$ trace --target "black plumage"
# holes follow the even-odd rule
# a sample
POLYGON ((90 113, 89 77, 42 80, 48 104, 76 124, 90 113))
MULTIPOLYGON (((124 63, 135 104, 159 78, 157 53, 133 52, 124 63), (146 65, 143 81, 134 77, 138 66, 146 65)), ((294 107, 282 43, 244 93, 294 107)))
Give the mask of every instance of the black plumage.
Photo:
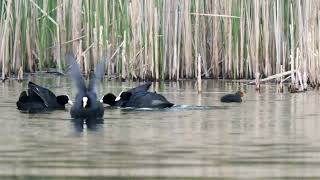
POLYGON ((171 107, 175 104, 169 102, 164 96, 155 92, 149 92, 148 90, 152 84, 149 82, 131 89, 127 91, 121 92, 119 96, 117 97, 114 95, 110 93, 106 94, 102 99, 103 102, 110 105, 110 106, 121 107, 145 108, 164 108, 171 107))
POLYGON ((243 97, 244 93, 240 91, 239 91, 234 94, 228 94, 222 97, 221 96, 221 100, 220 98, 221 102, 229 103, 232 102, 238 102, 238 103, 242 102, 242 98, 240 97, 243 97))
POLYGON ((65 109, 65 105, 69 102, 71 103, 68 96, 64 95, 56 96, 53 92, 46 88, 40 86, 32 82, 29 82, 27 91, 25 91, 21 92, 19 99, 16 103, 18 109, 22 111, 31 112, 29 113, 35 112, 53 110, 65 109))
MULTIPOLYGON (((70 69, 69 71, 72 78, 76 85, 77 89, 77 93, 75 99, 74 105, 71 108, 70 113, 72 118, 84 120, 83 119, 89 120, 93 119, 102 118, 104 114, 104 109, 102 104, 98 101, 97 102, 96 87, 96 79, 101 78, 103 72, 99 72, 103 70, 103 68, 98 68, 96 69, 96 73, 89 81, 89 83, 88 87, 87 87, 80 71, 80 68, 74 55, 70 54, 66 54, 66 61, 67 59, 69 66, 70 64, 70 69)), ((98 67, 100 66, 99 64, 98 67)))

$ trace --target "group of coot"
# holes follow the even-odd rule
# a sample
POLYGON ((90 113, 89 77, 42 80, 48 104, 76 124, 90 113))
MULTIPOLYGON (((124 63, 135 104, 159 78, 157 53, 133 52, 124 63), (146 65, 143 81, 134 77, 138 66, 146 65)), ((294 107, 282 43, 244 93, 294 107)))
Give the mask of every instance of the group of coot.
MULTIPOLYGON (((74 104, 67 95, 61 95, 57 96, 51 91, 32 82, 28 82, 28 89, 22 92, 16 104, 19 110, 32 113, 42 111, 65 109, 66 104, 71 104, 72 106, 70 110, 71 117, 75 119, 88 119, 86 120, 102 118, 104 114, 104 110, 103 103, 110 106, 124 108, 128 107, 137 108, 168 108, 173 106, 174 104, 168 101, 165 97, 158 93, 148 91, 151 85, 150 81, 141 85, 126 91, 121 92, 117 97, 112 92, 105 95, 99 100, 97 99, 96 88, 96 80, 101 78, 101 74, 94 74, 87 86, 81 73, 79 65, 73 54, 67 54, 66 59, 70 67, 70 74, 77 88, 74 104)), ((234 94, 229 94, 222 97, 220 102, 242 102, 241 98, 244 94, 240 91, 234 94)), ((95 70, 99 73, 99 69, 95 70)))

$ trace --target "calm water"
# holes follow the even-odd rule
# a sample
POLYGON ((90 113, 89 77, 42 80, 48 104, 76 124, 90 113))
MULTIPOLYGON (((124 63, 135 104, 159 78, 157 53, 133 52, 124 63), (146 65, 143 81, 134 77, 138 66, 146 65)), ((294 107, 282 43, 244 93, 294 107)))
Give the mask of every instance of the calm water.
MULTIPOLYGON (((198 179, 202 178, 213 179, 320 179, 320 99, 319 92, 315 91, 299 94, 277 93, 275 85, 263 85, 260 93, 256 93, 253 86, 248 86, 244 84, 209 80, 203 82, 203 93, 198 95, 193 81, 188 81, 161 83, 153 83, 151 90, 159 92, 178 105, 171 109, 161 110, 125 110, 105 108, 104 123, 99 125, 95 131, 85 128, 83 132, 77 132, 67 110, 41 114, 25 114, 18 111, 15 104, 20 92, 26 89, 27 82, 21 83, 14 81, 8 81, 0 84, 0 125, 0 179, 91 179, 155 179, 198 179), (227 92, 234 92, 240 88, 246 92, 243 104, 221 104, 218 99, 227 92)), ((57 94, 68 93, 73 100, 76 92, 68 78, 55 76, 35 77, 30 76, 29 79, 50 89, 57 94)), ((118 93, 122 90, 138 85, 138 82, 118 82, 108 81, 98 87, 98 97, 108 92, 118 93)))

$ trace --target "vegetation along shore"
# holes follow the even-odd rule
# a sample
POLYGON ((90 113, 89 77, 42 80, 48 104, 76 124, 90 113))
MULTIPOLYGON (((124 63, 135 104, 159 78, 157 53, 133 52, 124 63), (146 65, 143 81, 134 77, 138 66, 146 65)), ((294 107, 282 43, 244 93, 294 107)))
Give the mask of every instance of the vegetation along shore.
POLYGON ((58 72, 62 72, 67 68, 64 59, 64 53, 72 51, 76 54, 84 74, 88 74, 102 58, 106 59, 105 73, 110 76, 116 75, 122 79, 150 79, 159 80, 164 79, 177 80, 183 78, 196 78, 200 67, 202 77, 211 78, 246 79, 277 78, 284 76, 282 80, 291 80, 292 84, 305 88, 308 82, 314 86, 319 85, 320 73, 319 53, 320 47, 320 1, 314 0, 307 1, 271 0, 258 1, 244 0, 146 0, 134 0, 130 1, 122 0, 23 0, 19 1, 5 0, 0 3, 0 57, 2 78, 23 72, 31 72, 42 71, 48 68, 56 68, 58 72))

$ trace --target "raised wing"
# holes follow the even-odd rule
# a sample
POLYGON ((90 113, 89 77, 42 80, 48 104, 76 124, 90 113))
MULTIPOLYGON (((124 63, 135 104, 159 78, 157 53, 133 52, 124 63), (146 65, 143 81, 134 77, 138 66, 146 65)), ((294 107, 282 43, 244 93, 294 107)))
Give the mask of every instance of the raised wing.
POLYGON ((148 91, 151 85, 151 82, 145 82, 147 83, 138 86, 127 91, 130 92, 134 94, 134 93, 148 91))
POLYGON ((105 68, 106 58, 104 57, 100 60, 99 64, 97 64, 94 75, 91 78, 89 82, 89 84, 88 88, 90 92, 96 92, 96 81, 98 80, 102 80, 104 76, 105 72, 105 68))
POLYGON ((52 107, 56 105, 57 103, 55 94, 48 89, 40 86, 30 81, 28 84, 28 90, 29 96, 32 100, 37 101, 38 101, 39 97, 42 100, 46 107, 52 107))
POLYGON ((69 53, 68 52, 65 56, 65 58, 67 61, 70 67, 68 73, 70 74, 74 81, 77 87, 78 91, 78 93, 82 94, 86 94, 85 93, 87 89, 85 83, 85 82, 81 73, 79 65, 77 62, 76 58, 73 54, 69 53))

